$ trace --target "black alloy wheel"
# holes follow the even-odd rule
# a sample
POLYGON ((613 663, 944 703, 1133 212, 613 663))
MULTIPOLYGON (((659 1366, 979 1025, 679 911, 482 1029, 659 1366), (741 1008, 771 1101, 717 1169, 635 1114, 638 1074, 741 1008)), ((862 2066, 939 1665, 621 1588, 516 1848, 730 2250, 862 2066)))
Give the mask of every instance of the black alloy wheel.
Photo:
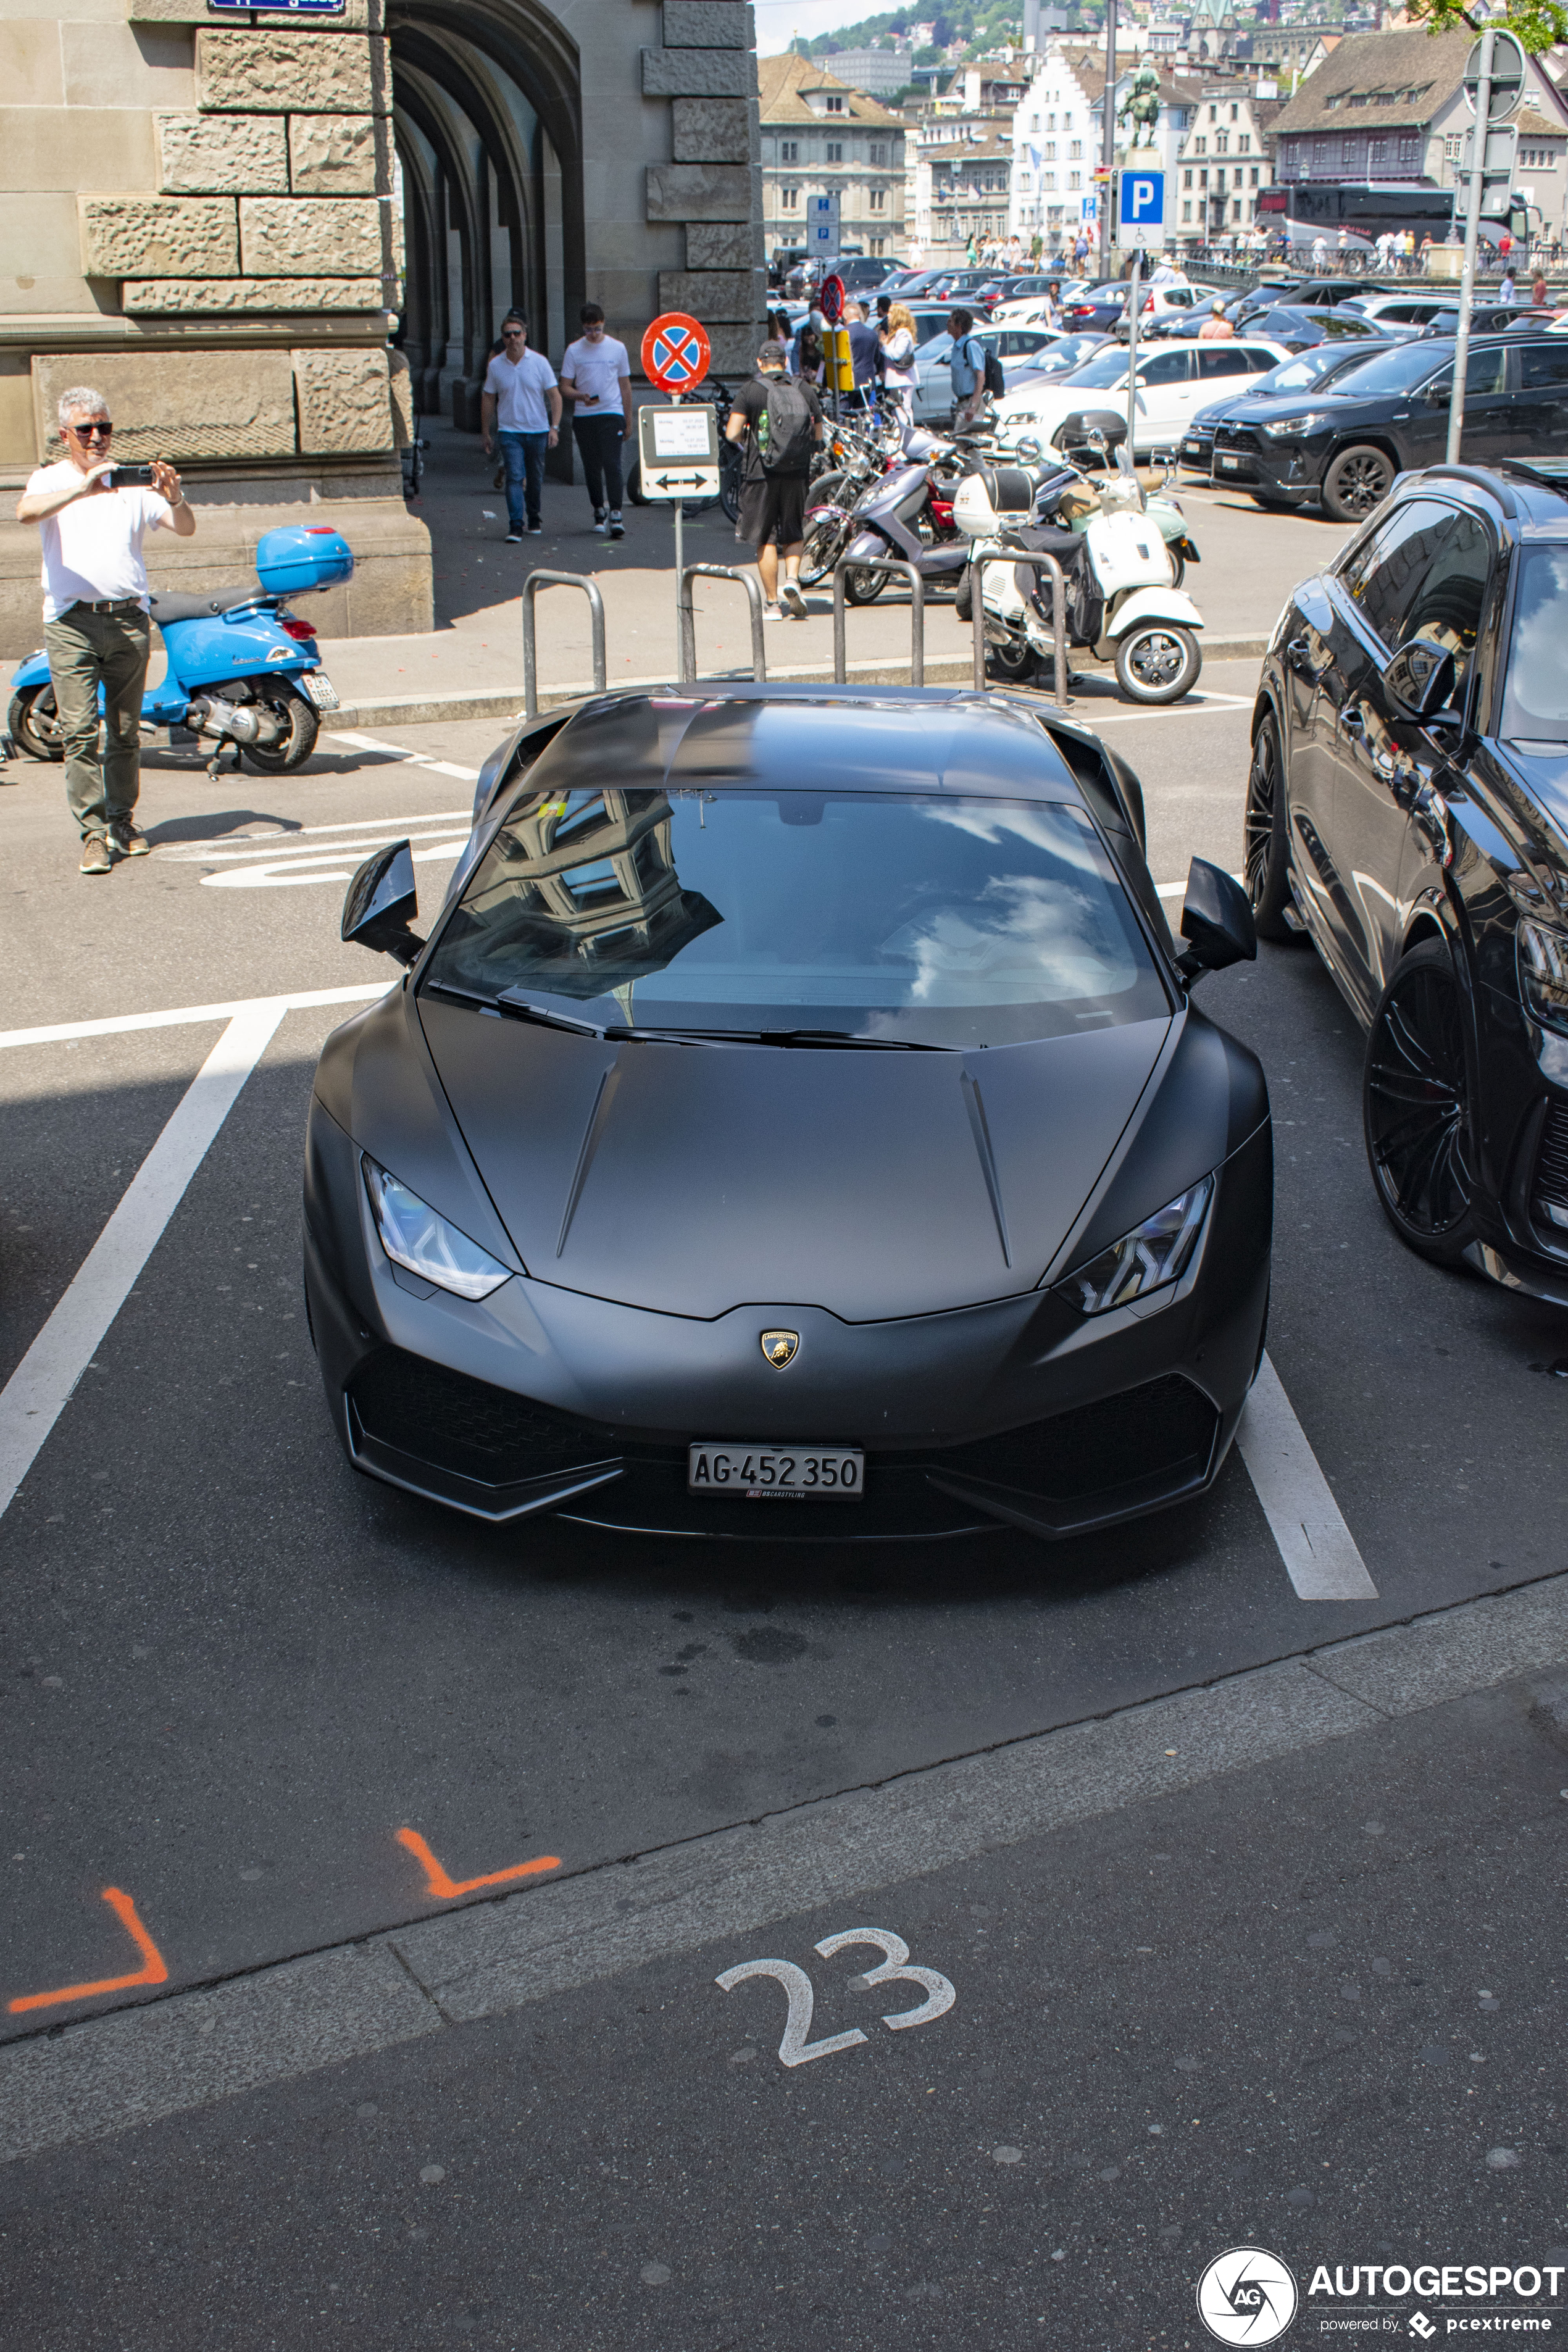
POLYGON ((1330 518, 1340 523, 1360 523, 1386 498, 1394 479, 1394 467, 1384 451, 1371 445, 1354 445, 1342 451, 1333 460, 1324 476, 1321 492, 1322 505, 1330 518))
POLYGON ((1244 874, 1258 935, 1268 940, 1284 940, 1292 935, 1283 911, 1289 901, 1288 808, 1278 723, 1270 713, 1260 720, 1255 740, 1247 781, 1244 822, 1244 874))
POLYGON ((1382 1205, 1402 1241, 1436 1265, 1456 1265, 1476 1235, 1472 1213, 1472 1130, 1463 1003, 1447 946, 1428 939, 1400 959, 1379 1002, 1367 1041, 1363 1075, 1363 1124, 1369 1162, 1382 1205))

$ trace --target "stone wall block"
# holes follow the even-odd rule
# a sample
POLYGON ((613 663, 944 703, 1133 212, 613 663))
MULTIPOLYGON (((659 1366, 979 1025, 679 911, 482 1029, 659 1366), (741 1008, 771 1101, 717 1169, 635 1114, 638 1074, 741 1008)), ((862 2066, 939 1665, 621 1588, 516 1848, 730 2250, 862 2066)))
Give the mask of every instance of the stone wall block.
MULTIPOLYGON (((196 33, 197 101, 203 110, 267 112, 369 113, 377 110, 378 61, 374 52, 384 49, 384 41, 336 33, 292 33, 266 27, 240 30, 205 26, 196 33)), ((378 64, 384 75, 384 58, 378 64)))
POLYGON ((189 198, 82 194, 77 198, 83 273, 89 277, 115 278, 161 276, 200 278, 220 277, 235 273, 239 266, 234 197, 189 198))
POLYGON ((239 226, 244 271, 248 275, 286 277, 382 275, 384 237, 381 201, 374 196, 332 198, 251 198, 239 200, 239 226))
POLYGON ((358 313, 384 310, 386 297, 380 278, 237 278, 201 280, 174 279, 125 280, 121 293, 125 312, 132 315, 231 316, 280 311, 358 313))
POLYGON ((314 196, 374 194, 378 192, 377 117, 367 113, 357 115, 298 114, 289 119, 288 139, 289 183, 294 194, 314 196))
POLYGON ((753 213, 753 190, 751 171, 744 165, 672 164, 647 167, 645 201, 646 217, 649 223, 751 222, 753 213))
POLYGON ((394 442, 398 448, 407 447, 415 439, 415 416, 412 381, 408 360, 404 352, 393 350, 387 353, 389 367, 389 389, 394 442))
POLYGON ((756 95, 755 63, 749 54, 736 49, 642 49, 642 89, 644 97, 689 97, 744 98, 756 95))
POLYGON ((751 325, 736 323, 716 325, 709 329, 711 355, 710 371, 719 377, 731 381, 750 376, 763 340, 761 321, 751 325))
POLYGON ((76 351, 37 354, 33 361, 33 386, 39 446, 47 461, 64 454, 56 418, 59 393, 84 381, 103 391, 116 422, 115 453, 128 462, 163 457, 176 463, 197 458, 258 458, 293 456, 296 448, 292 373, 286 351, 124 352, 76 351))
POLYGON ((751 108, 744 100, 677 100, 671 107, 673 155, 677 163, 748 163, 751 159, 751 108))
POLYGON ((693 226, 686 226, 686 258, 688 270, 716 270, 752 269, 763 266, 761 233, 751 224, 693 226))
POLYGON ((300 452, 307 455, 384 452, 392 449, 394 427, 387 353, 381 349, 295 351, 292 357, 300 452))
POLYGON ((710 321, 749 322, 762 319, 763 304, 763 282, 762 270, 659 271, 658 296, 660 310, 673 310, 687 312, 706 325, 710 321))
POLYGON ((664 0, 662 12, 663 43, 666 48, 685 47, 752 49, 754 37, 752 8, 741 0, 664 0))
POLYGON ((280 116, 159 113, 154 118, 159 153, 160 188, 166 193, 220 192, 237 194, 287 194, 289 183, 284 118, 280 116))

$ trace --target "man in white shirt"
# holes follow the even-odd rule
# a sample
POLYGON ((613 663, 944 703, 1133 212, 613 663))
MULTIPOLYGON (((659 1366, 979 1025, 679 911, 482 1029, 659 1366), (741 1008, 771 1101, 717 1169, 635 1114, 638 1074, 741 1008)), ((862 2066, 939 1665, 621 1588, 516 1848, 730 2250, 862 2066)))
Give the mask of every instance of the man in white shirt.
POLYGON ((514 310, 502 320, 502 352, 490 360, 481 394, 481 445, 486 457, 492 455, 498 428, 506 475, 509 527, 507 543, 521 543, 525 523, 530 535, 542 535, 542 496, 547 449, 556 446, 563 403, 554 373, 546 357, 527 348, 527 322, 514 310))
POLYGON ((580 309, 581 337, 567 347, 562 366, 562 390, 574 404, 574 436, 583 460, 585 481, 595 511, 594 530, 617 540, 623 535, 622 501, 622 446, 632 429, 628 354, 625 344, 606 334, 603 308, 589 301, 580 309))
POLYGON ((115 857, 145 855, 149 845, 132 819, 138 800, 141 711, 150 646, 148 585, 141 542, 147 528, 163 527, 188 538, 195 526, 174 468, 159 459, 151 463, 152 487, 116 486, 110 444, 113 428, 104 396, 89 386, 64 392, 57 412, 68 455, 31 474, 16 512, 19 523, 39 522, 42 540, 45 633, 51 682, 65 746, 67 797, 82 838, 81 873, 108 875, 115 857), (105 751, 99 754, 100 688, 102 692, 105 751))

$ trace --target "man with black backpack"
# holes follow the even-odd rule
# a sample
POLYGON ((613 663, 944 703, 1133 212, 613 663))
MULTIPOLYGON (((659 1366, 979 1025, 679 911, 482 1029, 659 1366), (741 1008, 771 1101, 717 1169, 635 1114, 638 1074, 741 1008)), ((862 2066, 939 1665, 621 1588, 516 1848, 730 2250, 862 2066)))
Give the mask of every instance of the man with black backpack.
POLYGON ((805 531, 805 496, 814 449, 822 437, 822 410, 812 387, 785 374, 784 345, 769 341, 758 353, 755 376, 736 394, 725 432, 730 442, 747 441, 739 515, 739 535, 753 546, 766 602, 765 618, 805 619, 808 611, 797 579, 805 531), (778 571, 782 546, 785 577, 781 586, 778 571))
POLYGON ((973 316, 967 309, 956 308, 949 316, 949 331, 952 341, 950 372, 954 405, 954 429, 961 429, 980 421, 987 395, 998 395, 1005 388, 1005 378, 999 359, 973 332, 973 316))

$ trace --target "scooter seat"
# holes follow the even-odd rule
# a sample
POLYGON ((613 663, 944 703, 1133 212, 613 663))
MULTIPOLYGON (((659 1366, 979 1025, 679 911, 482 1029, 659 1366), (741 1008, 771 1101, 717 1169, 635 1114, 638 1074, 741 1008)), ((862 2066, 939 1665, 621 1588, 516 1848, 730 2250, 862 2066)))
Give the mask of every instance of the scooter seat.
POLYGON ((151 591, 149 600, 152 619, 160 624, 211 618, 247 604, 275 599, 265 599, 262 590, 254 585, 240 585, 196 594, 151 591))

